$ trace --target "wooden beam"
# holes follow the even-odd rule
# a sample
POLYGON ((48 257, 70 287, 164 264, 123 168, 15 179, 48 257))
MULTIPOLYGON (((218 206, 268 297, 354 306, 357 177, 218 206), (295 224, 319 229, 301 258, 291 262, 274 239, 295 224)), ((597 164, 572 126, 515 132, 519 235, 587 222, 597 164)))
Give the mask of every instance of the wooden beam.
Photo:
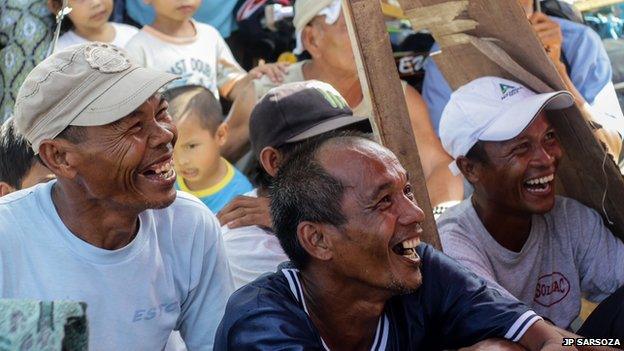
MULTIPOLYGON (((475 20, 479 25, 456 36, 448 33, 449 21, 429 21, 429 27, 437 41, 442 44, 441 53, 435 55, 435 60, 453 90, 483 75, 494 75, 524 83, 540 93, 566 89, 565 83, 548 57, 517 0, 469 0, 465 11, 457 17, 463 23, 467 20, 475 20), (506 55, 499 55, 489 49, 493 44, 506 55), (487 38, 488 45, 477 45, 475 39, 482 42, 487 38)), ((559 168, 558 176, 566 194, 599 212, 617 236, 624 239, 624 181, 616 164, 610 160, 588 126, 582 111, 576 105, 568 109, 548 114, 551 122, 556 129, 566 154, 559 168)), ((461 1, 437 0, 399 0, 406 16, 415 15, 424 10, 417 18, 445 17, 430 10, 429 6, 451 3, 455 5, 461 1)), ((413 23, 414 28, 420 28, 422 23, 413 23)))
POLYGON ((370 100, 374 116, 373 120, 374 128, 382 143, 396 154, 402 164, 409 173, 414 187, 416 200, 427 216, 424 224, 422 239, 440 250, 441 246, 426 187, 426 183, 413 133, 403 90, 395 64, 390 43, 382 13, 380 2, 368 0, 343 0, 343 11, 345 15, 364 96, 370 100))

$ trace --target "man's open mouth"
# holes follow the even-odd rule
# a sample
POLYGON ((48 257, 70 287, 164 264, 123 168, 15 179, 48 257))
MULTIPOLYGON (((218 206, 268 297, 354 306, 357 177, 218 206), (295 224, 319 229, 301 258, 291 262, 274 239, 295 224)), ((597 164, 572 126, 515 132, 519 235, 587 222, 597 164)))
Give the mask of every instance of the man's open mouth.
POLYGON ((554 178, 554 173, 543 177, 534 178, 527 180, 523 183, 523 187, 530 193, 538 195, 543 194, 550 192, 554 178))
POLYGON ((144 176, 149 179, 156 180, 168 180, 175 177, 175 171, 173 167, 173 159, 169 158, 168 160, 158 163, 154 164, 140 174, 144 176))
POLYGON ((420 241, 417 237, 412 239, 408 239, 401 242, 397 244, 392 247, 393 252, 411 261, 416 263, 420 261, 420 257, 418 255, 416 251, 416 247, 420 244, 420 241))

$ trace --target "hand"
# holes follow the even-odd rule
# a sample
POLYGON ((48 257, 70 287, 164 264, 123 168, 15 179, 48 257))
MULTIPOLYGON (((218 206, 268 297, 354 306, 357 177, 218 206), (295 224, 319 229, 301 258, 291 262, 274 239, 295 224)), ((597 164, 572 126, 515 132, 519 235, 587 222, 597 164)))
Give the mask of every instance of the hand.
POLYGON ((258 197, 238 196, 223 208, 217 215, 217 217, 222 225, 226 225, 230 228, 235 228, 254 225, 267 228, 272 228, 272 224, 269 207, 270 207, 270 200, 266 197, 258 197))
POLYGON ((536 32, 543 46, 551 60, 556 64, 560 63, 562 42, 563 42, 563 36, 559 24, 551 19, 546 15, 540 12, 535 12, 530 16, 529 20, 533 28, 536 32))
POLYGON ((264 75, 268 76, 270 80, 274 83, 282 83, 284 75, 286 75, 288 67, 291 64, 284 62, 277 63, 265 64, 262 63, 258 66, 250 70, 248 74, 254 78, 252 79, 257 79, 262 77, 264 75))
POLYGON ((526 349, 522 346, 504 339, 487 339, 469 347, 459 349, 458 351, 525 351, 526 349))

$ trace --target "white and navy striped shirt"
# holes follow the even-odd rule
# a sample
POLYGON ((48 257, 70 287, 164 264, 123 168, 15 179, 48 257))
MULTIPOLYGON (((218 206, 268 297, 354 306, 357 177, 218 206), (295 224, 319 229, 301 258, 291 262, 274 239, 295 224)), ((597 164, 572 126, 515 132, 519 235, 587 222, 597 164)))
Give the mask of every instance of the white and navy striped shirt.
MULTIPOLYGON (((512 341, 519 341, 529 327, 541 318, 519 301, 510 299, 487 287, 485 282, 447 256, 427 245, 423 244, 417 248, 422 264, 423 283, 416 292, 394 297, 387 301, 384 312, 379 321, 371 350, 399 351, 408 350, 437 350, 454 349, 472 345, 487 338, 505 338, 512 341)), ((289 264, 282 264, 276 273, 265 275, 240 289, 231 296, 215 339, 215 350, 329 350, 309 316, 303 293, 299 271, 289 264)))

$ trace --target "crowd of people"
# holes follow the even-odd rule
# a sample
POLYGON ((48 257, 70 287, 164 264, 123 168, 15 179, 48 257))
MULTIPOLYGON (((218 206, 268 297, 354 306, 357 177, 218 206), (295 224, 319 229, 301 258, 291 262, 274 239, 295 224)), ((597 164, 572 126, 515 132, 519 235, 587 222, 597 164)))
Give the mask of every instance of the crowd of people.
MULTIPOLYGON (((585 109, 613 157, 618 157, 624 133, 624 118, 611 81, 611 66, 597 34, 585 26, 535 11, 533 0, 517 0, 567 86, 567 90, 540 95, 519 83, 498 77, 481 77, 452 92, 433 60, 428 60, 422 94, 404 81, 402 86, 426 181, 414 183, 394 153, 375 141, 370 120, 372 108, 361 87, 340 0, 296 0, 294 6, 295 52, 309 57, 293 64, 267 62, 245 71, 231 51, 233 1, 170 0, 124 1, 126 12, 118 12, 112 0, 68 0, 70 9, 52 53, 24 75, 8 117, 0 131, 0 299, 51 301, 69 300, 86 304, 89 350, 590 350, 596 345, 563 342, 567 339, 597 338, 609 341, 599 349, 624 348, 624 243, 613 234, 598 212, 573 199, 556 194, 557 169, 564 153, 549 119, 560 117, 554 112, 575 106, 585 109), (443 252, 421 241, 425 217, 412 192, 426 187, 436 216, 443 252), (599 304, 584 322, 579 317, 582 298, 599 304), (143 28, 111 21, 129 17, 143 28)), ((21 331, 0 336, 0 349, 45 349, 52 338, 34 328, 22 331, 29 318, 0 311, 0 325, 7 322, 21 331)), ((47 0, 51 13, 67 13, 63 0, 47 0)))

